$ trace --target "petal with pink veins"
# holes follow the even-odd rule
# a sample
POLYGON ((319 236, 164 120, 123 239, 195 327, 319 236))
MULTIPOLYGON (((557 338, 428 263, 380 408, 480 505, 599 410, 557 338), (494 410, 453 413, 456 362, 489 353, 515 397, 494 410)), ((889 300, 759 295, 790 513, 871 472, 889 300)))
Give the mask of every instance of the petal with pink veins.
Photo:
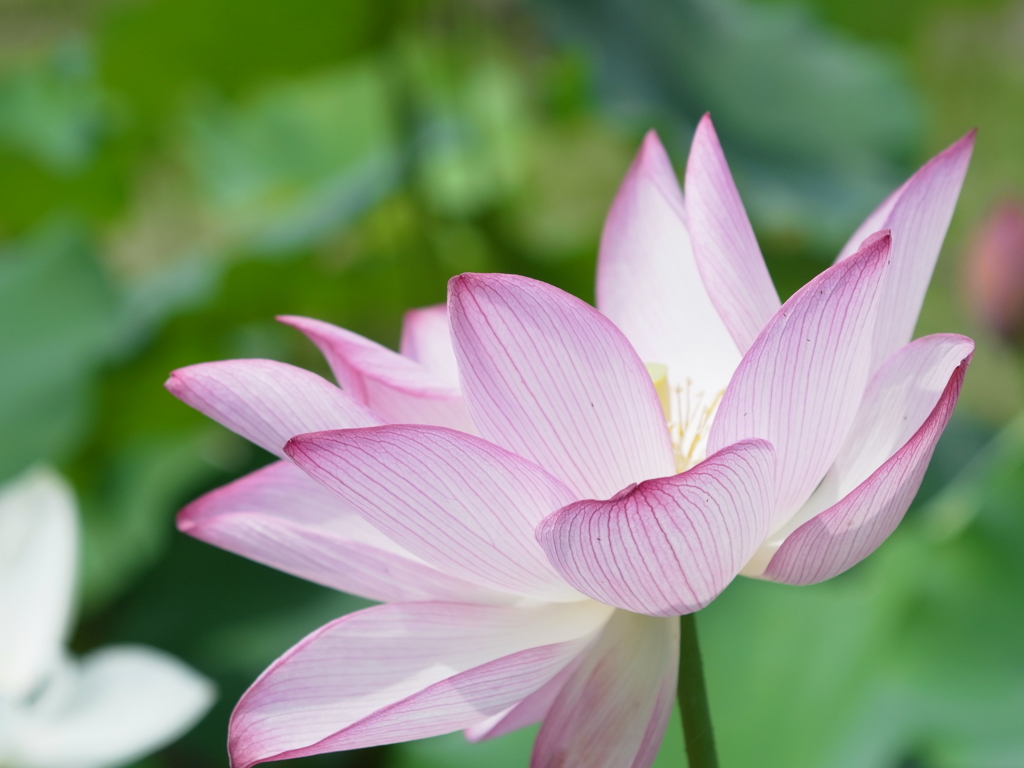
POLYGON ((878 368, 887 358, 911 339, 929 282, 952 216, 968 166, 976 133, 972 131, 927 163, 877 209, 854 235, 840 254, 839 259, 846 258, 871 231, 886 229, 892 232, 893 244, 890 259, 892 264, 880 299, 879 320, 875 327, 873 368, 878 368))
POLYGON ((690 379, 706 391, 716 392, 724 388, 740 360, 740 352, 713 304, 698 271, 684 217, 683 197, 669 159, 653 130, 647 136, 612 205, 603 229, 597 275, 597 307, 626 334, 643 361, 666 364, 675 385, 690 379))
POLYGON ((447 304, 440 304, 407 311, 404 316, 400 346, 401 354, 421 364, 441 380, 455 387, 459 385, 458 367, 452 343, 447 304))
POLYGON ((333 429, 374 426, 381 423, 380 419, 337 387, 314 373, 277 361, 258 359, 240 359, 198 364, 175 370, 164 386, 177 398, 266 450, 284 459, 283 447, 296 434, 333 429))
POLYGON ((605 606, 586 601, 575 604, 517 608, 429 602, 381 605, 345 616, 312 633, 270 666, 241 699, 233 713, 229 729, 229 748, 234 768, 249 768, 256 763, 434 736, 470 726, 513 705, 544 685, 588 645, 613 611, 605 606))
POLYGON ((561 691, 587 656, 581 653, 545 684, 521 701, 504 711, 466 729, 465 736, 472 743, 500 736, 530 725, 541 722, 550 710, 561 691))
POLYGON ((966 359, 953 373, 939 401, 918 431, 890 458, 867 479, 839 501, 798 528, 786 538, 768 565, 764 578, 780 582, 799 585, 816 583, 836 576, 871 554, 896 528, 917 493, 936 444, 952 413, 961 388, 967 363, 966 359))
POLYGON ((289 462, 281 460, 198 498, 179 513, 177 523, 181 531, 205 542, 279 570, 322 585, 378 601, 446 600, 488 603, 508 602, 515 596, 493 592, 474 583, 443 573, 400 547, 349 508, 343 501, 289 462))
POLYGON ((595 308, 550 285, 519 276, 464 274, 449 283, 449 309, 464 392, 473 420, 484 437, 539 464, 568 484, 582 498, 607 498, 632 482, 674 474, 674 458, 663 411, 649 373, 621 331, 595 308))
POLYGON ((649 768, 657 755, 671 713, 676 692, 679 644, 679 624, 677 619, 645 616, 617 611, 559 694, 545 718, 534 747, 530 768, 561 768, 565 766, 585 766, 589 768, 649 768))
POLYGON ((750 440, 723 449, 687 472, 631 486, 608 501, 578 501, 546 518, 537 529, 537 537, 554 566, 575 588, 599 601, 634 612, 659 616, 688 614, 709 604, 733 579, 766 537, 772 520, 775 464, 772 446, 763 440, 750 440))
POLYGON ((545 515, 575 499, 571 491, 541 468, 484 440, 452 430, 416 425, 394 425, 368 429, 339 431, 297 436, 285 449, 297 465, 340 497, 342 501, 400 545, 445 572, 494 589, 555 601, 571 601, 583 598, 552 569, 532 532, 545 515))
POLYGON ((726 391, 708 436, 709 453, 748 437, 768 440, 776 450, 776 498, 773 530, 777 529, 805 502, 833 462, 855 418, 870 373, 871 333, 890 246, 888 233, 880 233, 856 255, 828 269, 796 292, 767 324, 742 361, 726 391))
MULTIPOLYGON (((935 334, 915 340, 898 351, 872 376, 852 427, 830 470, 810 501, 821 497, 825 502, 817 509, 820 511, 851 491, 874 472, 912 437, 933 411, 957 368, 972 356, 975 344, 967 337, 956 334, 935 334)), ((801 523, 813 516, 813 511, 801 523)))
POLYGON ((694 256, 712 302, 728 328, 740 352, 746 352, 762 328, 779 309, 780 303, 709 115, 705 114, 695 132, 685 173, 685 203, 694 256))
POLYGON ((340 385, 353 398, 367 406, 388 423, 419 423, 443 426, 470 432, 475 431, 458 386, 442 379, 417 362, 364 337, 329 323, 304 317, 280 316, 279 320, 300 330, 314 342, 324 355, 340 385))

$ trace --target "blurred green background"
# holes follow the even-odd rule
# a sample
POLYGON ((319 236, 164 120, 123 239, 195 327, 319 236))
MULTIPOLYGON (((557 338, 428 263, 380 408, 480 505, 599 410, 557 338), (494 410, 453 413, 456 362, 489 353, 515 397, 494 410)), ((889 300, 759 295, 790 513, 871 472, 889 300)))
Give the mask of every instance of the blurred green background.
MULTIPOLYGON (((273 357, 327 373, 311 344, 272 318, 281 313, 318 316, 395 346, 404 309, 443 301, 447 277, 465 270, 531 274, 592 300, 595 254, 603 216, 645 129, 657 127, 681 171, 695 121, 710 109, 782 296, 825 267, 864 215, 922 162, 974 126, 980 129, 975 157, 917 332, 967 332, 979 343, 963 396, 913 511, 877 554, 842 577, 815 587, 795 588, 741 579, 699 617, 723 768, 1010 768, 1024 765, 1024 428, 1020 353, 972 320, 962 287, 971 236, 996 201, 1024 191, 1024 0, 815 0, 246 0, 2 0, 0 12, 0 480, 43 458, 69 474, 83 502, 85 546, 76 650, 119 641, 145 642, 173 651, 219 682, 220 704, 190 735, 140 766, 224 766, 226 721, 237 697, 269 662, 316 625, 363 604, 176 534, 174 511, 202 492, 263 464, 270 458, 166 395, 161 383, 175 366, 230 357, 273 357)), ((441 768, 526 766, 532 730, 473 747, 460 736, 297 761, 288 765, 441 768)), ((678 725, 672 725, 657 766, 684 766, 678 725)))

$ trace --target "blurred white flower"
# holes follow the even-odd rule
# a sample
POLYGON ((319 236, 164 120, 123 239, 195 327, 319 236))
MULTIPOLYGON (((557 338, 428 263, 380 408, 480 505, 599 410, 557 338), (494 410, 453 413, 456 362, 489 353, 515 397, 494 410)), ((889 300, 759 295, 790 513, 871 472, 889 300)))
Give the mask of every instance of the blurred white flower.
POLYGON ((77 557, 77 507, 71 488, 54 470, 34 467, 0 489, 0 768, 112 768, 130 763, 173 741, 193 726, 208 710, 214 699, 213 683, 177 659, 156 649, 139 646, 109 646, 74 660, 65 649, 72 610, 77 557))

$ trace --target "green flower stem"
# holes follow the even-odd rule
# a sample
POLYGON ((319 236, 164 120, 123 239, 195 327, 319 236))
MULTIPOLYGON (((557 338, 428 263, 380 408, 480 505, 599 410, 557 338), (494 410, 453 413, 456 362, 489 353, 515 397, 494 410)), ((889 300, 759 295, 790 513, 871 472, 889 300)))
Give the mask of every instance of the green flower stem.
POLYGON ((680 651, 677 694, 681 712, 686 750, 688 758, 689 768, 717 768, 718 764, 715 747, 700 650, 698 640, 695 614, 680 616, 680 651))

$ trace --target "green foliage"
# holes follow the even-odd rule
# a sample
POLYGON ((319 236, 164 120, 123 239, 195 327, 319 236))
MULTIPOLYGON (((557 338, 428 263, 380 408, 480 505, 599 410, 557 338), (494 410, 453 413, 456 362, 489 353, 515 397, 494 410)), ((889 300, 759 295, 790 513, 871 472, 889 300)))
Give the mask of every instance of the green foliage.
POLYGON ((6 74, 0 81, 0 141, 29 155, 56 172, 69 173, 80 169, 92 158, 107 122, 104 112, 103 95, 96 80, 92 58, 84 45, 78 42, 70 42, 57 48, 38 66, 25 65, 6 74))
POLYGON ((82 436, 89 422, 89 391, 99 363, 111 354, 118 339, 117 298, 82 232, 71 224, 52 224, 0 252, 0 349, 3 365, 0 381, 0 431, 5 437, 0 453, 0 477, 9 477, 35 461, 65 457, 82 436))

